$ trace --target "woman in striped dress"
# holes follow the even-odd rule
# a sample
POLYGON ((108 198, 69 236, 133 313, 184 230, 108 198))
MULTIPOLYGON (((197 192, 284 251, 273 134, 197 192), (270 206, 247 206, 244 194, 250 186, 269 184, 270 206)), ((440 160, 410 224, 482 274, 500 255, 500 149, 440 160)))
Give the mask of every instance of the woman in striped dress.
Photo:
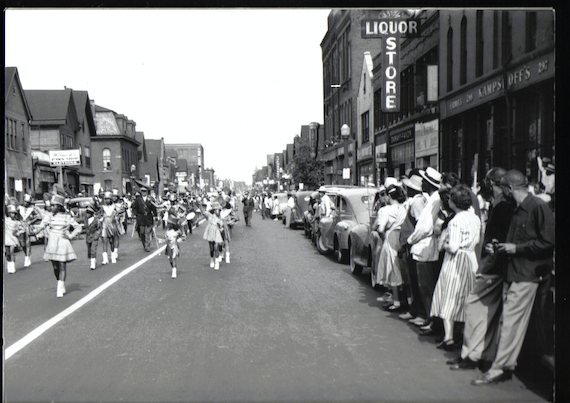
POLYGON ((453 347, 453 338, 454 322, 465 322, 464 302, 475 283, 475 274, 478 268, 477 258, 475 250, 480 238, 481 223, 479 217, 470 209, 472 201, 469 189, 463 185, 457 185, 450 191, 449 206, 456 214, 448 224, 446 238, 443 244, 445 254, 440 274, 435 287, 431 309, 431 317, 442 317, 444 325, 444 340, 436 347, 450 351, 453 347))
POLYGON ((66 264, 77 259, 76 255, 71 244, 70 240, 74 238, 81 233, 82 228, 64 208, 64 197, 55 193, 52 197, 51 201, 53 216, 46 216, 42 221, 39 226, 34 227, 33 232, 36 233, 45 228, 49 229, 49 238, 45 250, 43 258, 47 261, 51 261, 53 266, 55 276, 57 280, 57 297, 61 297, 65 294, 66 264), (69 231, 73 228, 72 232, 69 231))

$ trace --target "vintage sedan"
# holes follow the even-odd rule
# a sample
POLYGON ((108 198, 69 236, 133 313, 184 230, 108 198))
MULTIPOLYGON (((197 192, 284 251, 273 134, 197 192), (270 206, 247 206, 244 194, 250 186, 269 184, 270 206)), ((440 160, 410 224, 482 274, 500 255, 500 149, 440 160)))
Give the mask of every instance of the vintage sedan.
POLYGON ((276 218, 282 219, 286 209, 288 200, 288 196, 287 193, 281 192, 277 192, 272 195, 277 198, 278 202, 278 213, 277 215, 271 214, 272 219, 273 218, 278 217, 276 218))
POLYGON ((322 217, 319 221, 316 239, 317 250, 322 254, 326 254, 334 251, 338 262, 347 262, 350 248, 349 241, 349 235, 352 228, 359 224, 370 223, 373 208, 373 204, 378 188, 374 187, 354 187, 352 188, 342 188, 334 190, 334 207, 331 216, 327 217, 322 217))
POLYGON ((287 225, 291 228, 296 228, 304 225, 304 217, 305 213, 308 209, 308 200, 304 199, 309 196, 313 191, 298 191, 293 195, 295 203, 294 207, 287 206, 283 218, 283 224, 287 225))
MULTIPOLYGON (((382 204, 382 202, 379 197, 380 193, 376 192, 374 201, 370 213, 370 219, 354 226, 350 231, 348 237, 349 261, 352 274, 361 274, 364 268, 375 267, 383 242, 378 233, 371 230, 376 219, 378 210, 382 204)), ((371 270, 371 282, 374 288, 376 284, 376 278, 374 270, 371 270)))

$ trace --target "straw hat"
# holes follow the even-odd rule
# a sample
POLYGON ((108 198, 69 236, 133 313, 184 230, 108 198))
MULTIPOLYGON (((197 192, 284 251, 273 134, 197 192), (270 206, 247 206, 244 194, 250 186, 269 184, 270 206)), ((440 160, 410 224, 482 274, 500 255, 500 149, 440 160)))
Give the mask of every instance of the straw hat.
POLYGON ((442 179, 442 175, 436 170, 430 167, 429 167, 424 171, 420 171, 420 174, 424 180, 425 180, 432 185, 438 189, 440 188, 442 179))
POLYGON ((108 191, 104 192, 104 199, 112 199, 112 192, 108 191))
POLYGON ((422 190, 422 184, 423 180, 421 176, 417 175, 410 175, 412 176, 408 179, 406 178, 402 180, 403 184, 407 187, 421 192, 422 190))
POLYGON ((219 202, 217 201, 213 201, 211 205, 211 209, 219 209, 217 210, 221 209, 221 206, 219 202))

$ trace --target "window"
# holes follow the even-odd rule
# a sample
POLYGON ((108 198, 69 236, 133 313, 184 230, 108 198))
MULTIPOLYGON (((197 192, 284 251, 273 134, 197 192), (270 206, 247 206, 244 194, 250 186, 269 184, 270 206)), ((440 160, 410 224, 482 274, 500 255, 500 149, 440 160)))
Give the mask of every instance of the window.
POLYGON ((537 24, 537 12, 526 12, 526 28, 525 32, 526 36, 525 44, 526 52, 530 52, 536 48, 537 24))
POLYGON ((106 148, 102 150, 103 166, 103 170, 106 171, 110 171, 111 169, 111 154, 110 149, 106 148))
POLYGON ((24 123, 21 123, 22 141, 22 151, 25 153, 27 153, 26 147, 25 136, 25 128, 24 123))
POLYGON ((369 142, 369 111, 367 111, 361 115, 361 133, 362 143, 365 143, 369 142))
POLYGON ((499 59, 499 31, 498 33, 499 27, 499 12, 494 10, 493 15, 493 69, 496 69, 498 67, 499 59))
POLYGON ((476 15, 476 77, 480 77, 483 73, 483 50, 484 46, 483 31, 483 10, 477 10, 476 15))
POLYGON ((467 69, 467 20, 464 15, 461 22, 460 47, 460 83, 461 85, 466 83, 467 73, 466 75, 467 69))
POLYGON ((17 135, 16 130, 17 126, 17 122, 11 119, 6 118, 5 121, 6 144, 6 148, 13 150, 17 150, 17 135))
POLYGON ((89 168, 91 167, 90 162, 90 149, 89 147, 85 147, 84 150, 85 161, 85 165, 88 169, 89 168))
POLYGON ((450 92, 453 88, 453 31, 451 27, 448 29, 447 40, 447 92, 450 92))

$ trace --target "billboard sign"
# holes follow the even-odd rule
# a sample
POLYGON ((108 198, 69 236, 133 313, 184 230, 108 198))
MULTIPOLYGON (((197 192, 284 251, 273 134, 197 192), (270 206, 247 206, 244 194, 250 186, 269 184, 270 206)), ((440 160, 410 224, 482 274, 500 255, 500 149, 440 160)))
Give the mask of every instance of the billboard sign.
POLYGON ((80 154, 79 149, 74 149, 70 150, 50 150, 49 153, 50 166, 54 167, 55 166, 69 166, 80 165, 80 154))

